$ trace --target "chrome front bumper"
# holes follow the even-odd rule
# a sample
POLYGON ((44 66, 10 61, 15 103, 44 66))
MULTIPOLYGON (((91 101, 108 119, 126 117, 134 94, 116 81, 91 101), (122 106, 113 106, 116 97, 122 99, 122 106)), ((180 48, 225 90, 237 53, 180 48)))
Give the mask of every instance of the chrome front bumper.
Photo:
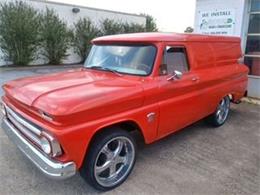
POLYGON ((74 175, 76 172, 76 166, 74 162, 70 162, 64 163, 54 160, 50 158, 34 146, 28 141, 24 138, 22 134, 9 122, 7 118, 4 117, 2 123, 2 128, 5 132, 11 141, 15 143, 20 150, 40 169, 43 173, 49 177, 56 179, 64 179, 74 175))

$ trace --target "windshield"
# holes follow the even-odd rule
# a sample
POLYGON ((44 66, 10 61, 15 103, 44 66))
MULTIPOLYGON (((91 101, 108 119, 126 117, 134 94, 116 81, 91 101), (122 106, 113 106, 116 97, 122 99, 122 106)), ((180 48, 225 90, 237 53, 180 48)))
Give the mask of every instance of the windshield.
POLYGON ((91 50, 85 62, 84 66, 87 68, 92 68, 107 71, 109 70, 119 72, 117 73, 140 75, 144 76, 148 75, 152 72, 153 64, 155 59, 156 53, 156 47, 149 45, 94 45, 91 50))

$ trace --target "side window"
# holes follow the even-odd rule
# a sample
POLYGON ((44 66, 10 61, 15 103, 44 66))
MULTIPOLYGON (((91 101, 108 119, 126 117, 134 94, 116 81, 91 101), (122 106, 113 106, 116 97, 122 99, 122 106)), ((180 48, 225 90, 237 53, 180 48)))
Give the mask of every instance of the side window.
POLYGON ((164 62, 167 68, 167 73, 172 75, 175 70, 179 71, 183 73, 187 72, 189 70, 188 65, 187 57, 186 53, 186 49, 183 47, 175 47, 167 46, 165 50, 164 62))

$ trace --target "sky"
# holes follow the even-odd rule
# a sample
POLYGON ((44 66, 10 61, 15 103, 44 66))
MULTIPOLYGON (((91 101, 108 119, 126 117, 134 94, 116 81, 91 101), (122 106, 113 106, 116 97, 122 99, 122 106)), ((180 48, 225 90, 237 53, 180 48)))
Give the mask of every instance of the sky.
POLYGON ((160 31, 169 32, 182 32, 189 26, 194 27, 195 6, 196 0, 126 0, 128 1, 120 0, 53 0, 59 2, 77 5, 81 5, 85 6, 98 8, 111 10, 137 14, 144 13, 151 15, 156 19, 157 26, 158 26, 160 31))

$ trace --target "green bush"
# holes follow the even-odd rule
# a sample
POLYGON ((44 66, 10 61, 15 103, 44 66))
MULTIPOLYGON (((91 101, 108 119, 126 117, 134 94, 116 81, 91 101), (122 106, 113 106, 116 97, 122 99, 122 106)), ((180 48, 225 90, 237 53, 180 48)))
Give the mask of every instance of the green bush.
POLYGON ((104 35, 109 35, 126 33, 143 32, 145 31, 145 26, 133 23, 127 23, 115 22, 114 20, 106 19, 105 20, 101 22, 101 29, 97 28, 92 22, 89 18, 84 18, 82 19, 81 19, 76 23, 74 25, 75 30, 74 31, 73 46, 76 54, 77 53, 81 58, 81 62, 84 61, 91 47, 91 43, 90 43, 93 38, 104 35))
POLYGON ((134 33, 141 32, 145 32, 145 27, 142 25, 134 23, 129 23, 131 24, 127 23, 124 23, 122 24, 123 28, 123 33, 134 33))
POLYGON ((118 34, 129 33, 144 32, 146 31, 145 26, 137 24, 138 23, 130 23, 124 22, 126 23, 120 22, 115 22, 114 20, 106 19, 101 23, 101 30, 103 35, 111 35, 118 34))
POLYGON ((91 47, 91 43, 90 43, 92 39, 101 35, 101 31, 93 24, 91 20, 87 18, 82 18, 84 19, 80 19, 77 23, 74 24, 75 31, 74 32, 73 45, 75 52, 75 53, 79 55, 81 59, 81 62, 83 62, 88 54, 89 51, 91 47))
POLYGON ((156 22, 154 18, 150 15, 145 14, 141 14, 141 15, 146 17, 146 22, 145 31, 148 32, 157 32, 158 30, 156 22))
POLYGON ((106 19, 102 21, 101 25, 101 29, 102 35, 111 35, 124 33, 124 31, 122 23, 116 22, 112 20, 108 19, 106 19))
POLYGON ((39 43, 39 30, 40 22, 39 15, 36 10, 26 4, 27 3, 21 2, 16 1, 14 2, 5 3, 0 5, 0 45, 2 52, 3 50, 5 60, 10 61, 17 65, 27 65, 35 59, 36 55, 35 56, 39 43))
POLYGON ((63 59, 65 59, 68 55, 67 56, 67 51, 71 45, 72 32, 68 29, 66 23, 62 21, 59 17, 54 11, 47 8, 45 12, 42 15, 41 26, 40 31, 41 45, 40 43, 41 49, 41 55, 42 55, 47 59, 49 64, 61 64, 63 59))
POLYGON ((74 32, 68 29, 67 25, 59 17, 54 11, 47 8, 46 11, 40 14, 33 8, 24 2, 22 1, 16 1, 7 3, 0 4, 0 47, 4 54, 4 59, 19 65, 27 65, 37 58, 37 54, 41 54, 47 60, 49 64, 61 64, 63 59, 67 58, 67 50, 72 46, 77 54, 81 57, 81 62, 85 59, 91 47, 90 41, 94 38, 103 35, 109 35, 127 33, 142 32, 157 31, 156 23, 153 17, 146 15, 146 26, 133 23, 127 23, 117 22, 113 20, 107 19, 101 22, 101 27, 97 28, 88 18, 80 19, 74 26, 74 32))

